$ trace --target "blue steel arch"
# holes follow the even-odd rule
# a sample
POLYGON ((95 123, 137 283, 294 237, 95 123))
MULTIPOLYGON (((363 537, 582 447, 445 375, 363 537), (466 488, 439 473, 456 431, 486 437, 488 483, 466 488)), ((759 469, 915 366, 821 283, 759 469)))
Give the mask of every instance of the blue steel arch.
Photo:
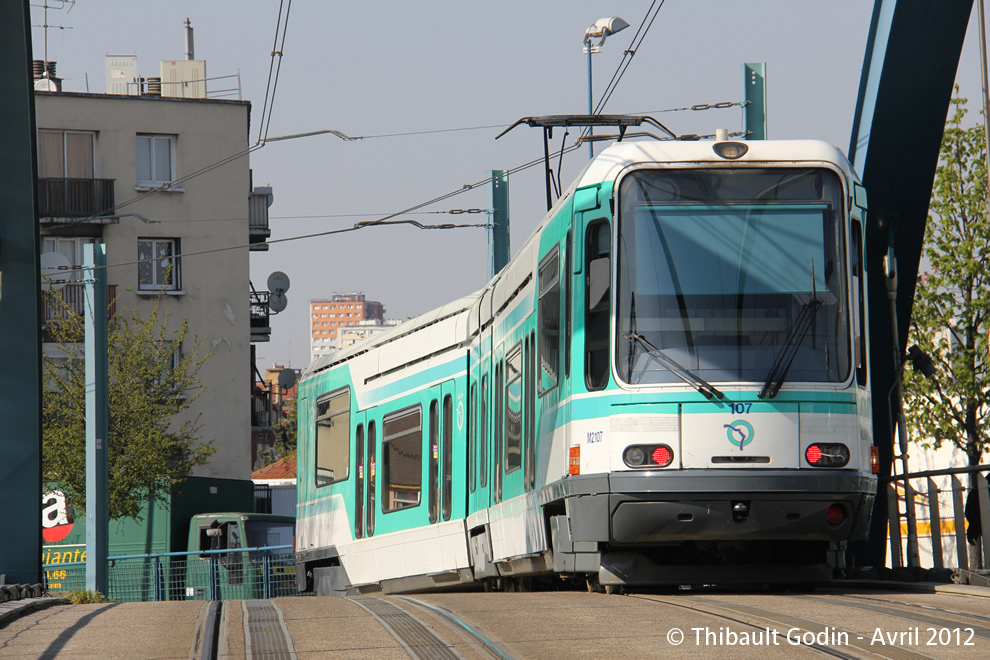
MULTIPOLYGON (((891 389, 897 377, 897 356, 904 354, 934 176, 946 117, 961 52, 972 9, 973 0, 876 0, 868 39, 853 126, 849 155, 867 190, 869 203, 866 244, 869 282, 871 366, 875 442, 880 450, 880 477, 892 474, 894 422, 888 413, 891 389), (883 265, 891 234, 898 261, 898 290, 896 303, 897 347, 893 347, 893 327, 883 265)), ((851 560, 859 565, 884 566, 886 550, 886 492, 881 488, 877 494, 869 543, 852 549, 851 560)))

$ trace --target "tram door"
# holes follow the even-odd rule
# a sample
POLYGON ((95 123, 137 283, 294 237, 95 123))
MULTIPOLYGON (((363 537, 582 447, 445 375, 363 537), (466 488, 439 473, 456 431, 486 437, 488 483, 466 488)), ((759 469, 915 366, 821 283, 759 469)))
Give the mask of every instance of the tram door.
POLYGON ((450 520, 453 507, 453 444, 455 429, 454 399, 456 394, 455 382, 450 380, 430 390, 427 427, 428 477, 428 505, 429 520, 431 524, 450 520))
POLYGON ((523 464, 524 454, 523 441, 524 421, 523 417, 524 399, 524 351, 522 342, 518 342, 506 349, 504 361, 502 419, 501 458, 500 465, 496 467, 502 475, 502 493, 505 500, 522 493, 524 489, 524 477, 523 464))
POLYGON ((376 485, 375 481, 377 457, 377 427, 375 419, 376 409, 355 413, 352 432, 354 459, 354 475, 353 537, 359 539, 372 536, 374 532, 375 518, 376 485))

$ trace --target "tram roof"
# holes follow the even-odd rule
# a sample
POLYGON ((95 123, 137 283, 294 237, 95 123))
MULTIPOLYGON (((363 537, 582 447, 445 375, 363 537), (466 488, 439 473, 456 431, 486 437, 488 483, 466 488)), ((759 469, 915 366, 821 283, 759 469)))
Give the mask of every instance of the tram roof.
POLYGON ((641 165, 646 163, 673 164, 697 163, 730 165, 739 164, 794 162, 825 162, 834 163, 852 174, 852 169, 842 151, 834 146, 820 140, 767 140, 739 141, 748 147, 747 152, 737 160, 720 157, 713 148, 718 142, 710 141, 626 141, 614 144, 601 152, 582 173, 578 187, 616 179, 624 168, 634 165, 641 165))
POLYGON ((380 345, 386 344, 450 316, 468 311, 477 299, 481 297, 483 289, 458 299, 406 321, 388 330, 329 354, 316 359, 305 369, 305 376, 321 371, 330 366, 347 360, 380 345))

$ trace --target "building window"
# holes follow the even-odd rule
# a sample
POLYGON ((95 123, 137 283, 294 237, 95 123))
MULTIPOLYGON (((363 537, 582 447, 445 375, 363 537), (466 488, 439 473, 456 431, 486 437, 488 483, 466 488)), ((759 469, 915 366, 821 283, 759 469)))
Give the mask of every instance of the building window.
POLYGON ((175 179, 174 155, 175 151, 175 136, 147 135, 138 135, 136 140, 137 162, 137 186, 142 187, 156 187, 175 179))
POLYGON ((39 178, 65 178, 92 179, 95 175, 95 133, 87 132, 40 130, 38 134, 38 157, 39 178))
POLYGON ((348 479, 350 446, 350 396, 348 387, 330 394, 317 402, 316 421, 316 486, 321 487, 348 479))
POLYGON ((179 290, 181 286, 181 270, 180 245, 178 239, 162 239, 138 238, 138 270, 139 290, 179 290))
POLYGON ((422 465, 423 445, 421 411, 419 405, 387 416, 383 419, 382 456, 383 512, 389 512, 418 506, 420 502, 422 475, 422 465))
MULTIPOLYGON (((51 237, 42 237, 42 252, 56 252, 66 257, 72 266, 77 267, 83 265, 83 252, 85 244, 95 243, 97 239, 93 238, 73 238, 51 237)), ((82 278, 82 273, 78 271, 68 271, 53 275, 52 280, 78 280, 82 278)))

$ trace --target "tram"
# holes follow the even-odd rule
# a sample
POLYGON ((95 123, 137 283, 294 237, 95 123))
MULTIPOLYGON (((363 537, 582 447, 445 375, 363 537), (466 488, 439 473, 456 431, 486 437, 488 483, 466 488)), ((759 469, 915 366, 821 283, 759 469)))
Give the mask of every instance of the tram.
POLYGON ((865 193, 842 152, 820 141, 622 141, 603 150, 560 197, 506 267, 483 289, 309 365, 300 384, 298 407, 297 585, 321 594, 390 593, 477 586, 502 590, 526 589, 535 581, 575 581, 606 591, 655 585, 746 583, 811 583, 830 579, 849 540, 866 539, 877 482, 872 430, 864 258, 865 193))

